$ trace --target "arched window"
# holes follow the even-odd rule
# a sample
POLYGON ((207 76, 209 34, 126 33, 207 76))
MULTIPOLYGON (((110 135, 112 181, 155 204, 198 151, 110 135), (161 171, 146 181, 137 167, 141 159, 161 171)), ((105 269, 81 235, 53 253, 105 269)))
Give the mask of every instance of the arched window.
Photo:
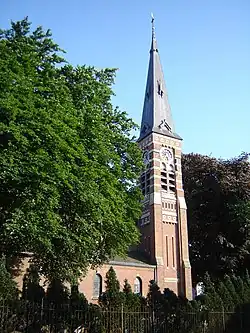
POLYGON ((175 170, 173 165, 171 164, 170 163, 167 167, 165 163, 162 163, 161 166, 161 187, 163 191, 170 192, 175 192, 175 170))
POLYGON ((134 293, 137 294, 141 295, 142 293, 142 282, 140 278, 139 277, 135 277, 137 278, 134 280, 134 293))
POLYGON ((94 298, 98 298, 101 295, 102 291, 102 279, 101 275, 97 273, 97 275, 96 273, 94 277, 93 290, 93 296, 94 298))
POLYGON ((167 191, 168 187, 167 184, 168 186, 167 177, 167 168, 165 163, 162 163, 161 166, 161 185, 163 190, 166 191, 167 191))

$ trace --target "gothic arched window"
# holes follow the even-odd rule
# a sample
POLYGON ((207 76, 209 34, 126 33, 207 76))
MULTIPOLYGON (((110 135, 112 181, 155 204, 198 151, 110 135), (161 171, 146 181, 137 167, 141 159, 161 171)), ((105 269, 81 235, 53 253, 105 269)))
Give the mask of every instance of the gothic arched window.
POLYGON ((136 277, 135 281, 134 279, 134 293, 137 294, 141 295, 142 293, 142 281, 139 277, 136 277))
POLYGON ((175 169, 173 165, 171 164, 165 165, 167 164, 163 163, 161 165, 161 184, 162 190, 166 191, 167 192, 175 192, 175 169))
POLYGON ((161 185, 163 190, 167 191, 168 189, 167 172, 167 168, 165 163, 162 163, 161 168, 161 185))
POLYGON ((96 273, 94 277, 93 286, 93 296, 94 298, 98 298, 101 294, 102 292, 102 278, 100 274, 96 273))

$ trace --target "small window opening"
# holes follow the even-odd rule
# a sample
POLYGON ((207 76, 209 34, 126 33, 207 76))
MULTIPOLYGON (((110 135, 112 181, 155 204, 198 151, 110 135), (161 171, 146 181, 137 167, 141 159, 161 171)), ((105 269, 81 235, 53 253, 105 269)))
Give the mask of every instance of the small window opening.
POLYGON ((99 298, 100 294, 101 296, 102 290, 102 279, 101 275, 97 273, 97 275, 96 273, 94 277, 93 290, 93 297, 95 298, 99 298))
POLYGON ((134 293, 140 295, 142 294, 142 282, 140 278, 139 277, 136 277, 135 281, 134 279, 134 293))

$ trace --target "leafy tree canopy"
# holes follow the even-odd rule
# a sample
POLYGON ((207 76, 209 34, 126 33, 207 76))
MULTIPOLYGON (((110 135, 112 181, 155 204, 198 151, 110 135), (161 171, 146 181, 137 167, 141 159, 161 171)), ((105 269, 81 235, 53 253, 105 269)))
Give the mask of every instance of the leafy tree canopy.
POLYGON ((188 154, 183 156, 183 171, 184 187, 188 210, 188 221, 190 248, 190 255, 194 280, 198 281, 204 277, 206 270, 213 278, 222 277, 226 273, 234 273, 239 274, 244 271, 249 264, 250 236, 250 164, 248 161, 248 154, 243 154, 237 158, 226 160, 217 159, 197 154, 188 154))
POLYGON ((112 106, 111 101, 115 70, 111 69, 98 70, 84 66, 73 67, 64 60, 59 46, 54 43, 49 30, 45 32, 40 26, 33 32, 27 18, 19 22, 12 22, 10 30, 0 30, 0 252, 8 256, 26 251, 34 253, 34 262, 48 278, 70 279, 81 274, 90 265, 99 265, 116 254, 124 254, 130 244, 134 243, 139 239, 135 223, 141 212, 140 204, 141 194, 136 184, 141 168, 141 153, 130 133, 137 127, 126 113, 112 106))

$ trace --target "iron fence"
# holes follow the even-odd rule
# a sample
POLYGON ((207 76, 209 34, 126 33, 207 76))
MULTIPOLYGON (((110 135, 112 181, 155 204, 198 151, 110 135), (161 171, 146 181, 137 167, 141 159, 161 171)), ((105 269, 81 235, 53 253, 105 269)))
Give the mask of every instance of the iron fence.
POLYGON ((98 306, 94 305, 90 305, 80 308, 75 307, 69 304, 64 305, 46 304, 42 302, 41 304, 17 301, 11 304, 7 303, 0 303, 0 333, 61 333, 112 333, 250 333, 250 313, 236 312, 192 312, 168 313, 151 311, 149 308, 142 308, 132 311, 123 307, 115 309, 102 309, 98 306))

